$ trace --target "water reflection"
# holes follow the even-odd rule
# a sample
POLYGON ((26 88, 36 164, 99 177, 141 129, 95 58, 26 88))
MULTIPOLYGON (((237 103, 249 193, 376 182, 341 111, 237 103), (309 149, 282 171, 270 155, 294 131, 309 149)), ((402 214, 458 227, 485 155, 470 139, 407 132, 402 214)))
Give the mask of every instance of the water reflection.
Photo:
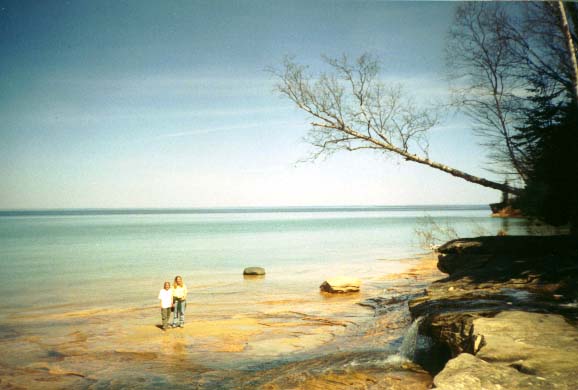
POLYGON ((262 281, 265 279, 265 275, 248 275, 244 274, 242 278, 246 281, 262 281))

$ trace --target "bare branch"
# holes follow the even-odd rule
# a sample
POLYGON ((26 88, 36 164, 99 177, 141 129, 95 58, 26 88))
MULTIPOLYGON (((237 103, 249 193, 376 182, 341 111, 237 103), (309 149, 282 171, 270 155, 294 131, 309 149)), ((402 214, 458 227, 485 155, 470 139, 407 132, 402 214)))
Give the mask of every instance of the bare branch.
POLYGON ((427 132, 438 123, 438 116, 435 111, 419 107, 407 96, 399 85, 386 85, 378 78, 379 68, 377 61, 368 55, 363 55, 352 63, 344 56, 338 59, 324 58, 330 73, 321 72, 315 78, 308 74, 306 67, 297 64, 287 57, 281 70, 270 70, 278 79, 277 90, 296 104, 296 106, 312 117, 311 128, 305 140, 316 148, 310 159, 316 159, 339 151, 376 150, 387 154, 400 156, 406 160, 423 164, 480 185, 512 193, 520 193, 519 189, 468 174, 464 172, 429 159, 427 151, 428 145, 427 132))
POLYGON ((529 167, 522 162, 526 160, 524 150, 516 147, 513 138, 517 133, 516 125, 523 116, 523 109, 527 104, 527 80, 520 75, 519 69, 523 69, 526 61, 525 56, 520 55, 518 40, 520 36, 508 14, 500 4, 470 3, 463 3, 457 9, 454 23, 450 31, 446 55, 455 106, 471 118, 476 125, 475 131, 480 137, 483 145, 488 148, 489 165, 492 171, 508 174, 513 173, 524 181, 527 179, 529 167))

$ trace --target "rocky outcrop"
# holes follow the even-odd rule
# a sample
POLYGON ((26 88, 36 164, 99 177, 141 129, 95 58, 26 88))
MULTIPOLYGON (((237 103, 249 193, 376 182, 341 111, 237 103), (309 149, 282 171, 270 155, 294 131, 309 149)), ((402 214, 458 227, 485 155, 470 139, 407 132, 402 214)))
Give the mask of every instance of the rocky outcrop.
POLYGON ((518 218, 524 216, 521 210, 508 202, 502 202, 498 203, 489 204, 492 211, 492 217, 511 218, 518 218))
POLYGON ((321 291, 329 293, 344 293, 357 292, 360 290, 361 282, 358 278, 344 277, 336 277, 327 280, 323 282, 320 286, 321 291))
POLYGON ((451 359, 434 380, 437 387, 447 389, 471 389, 578 388, 578 361, 571 356, 578 356, 578 330, 566 321, 576 321, 578 317, 575 301, 578 297, 578 242, 567 236, 535 237, 514 237, 504 236, 454 240, 439 248, 438 268, 449 274, 448 278, 432 283, 427 289, 425 295, 408 302, 412 318, 422 317, 420 333, 431 338, 436 354, 451 359))
POLYGON ((476 352, 476 356, 466 353, 459 354, 456 358, 450 360, 442 372, 435 377, 434 382, 437 388, 446 389, 551 389, 555 388, 570 389, 578 388, 578 363, 575 358, 578 354, 578 332, 575 327, 567 323, 562 316, 549 314, 511 311, 501 313, 491 318, 479 318, 473 321, 471 329, 476 340, 481 340, 480 347, 476 352))
MULTIPOLYGON (((488 265, 487 270, 491 276, 506 280, 515 274, 525 270, 544 271, 548 272, 555 271, 544 265, 552 265, 546 261, 555 257, 560 266, 573 264, 566 261, 560 261, 578 255, 578 241, 568 236, 489 236, 452 240, 438 248, 438 268, 443 272, 453 276, 455 272, 460 272, 457 276, 469 274, 474 277, 471 271, 476 270, 476 274, 480 274, 481 268, 488 265), (507 268, 509 272, 499 275, 499 268, 507 268), (524 264, 529 260, 531 264, 524 264)), ((554 274, 556 281, 560 274, 554 274)))
POLYGON ((265 269, 261 267, 248 267, 244 269, 243 274, 246 275, 259 275, 257 276, 265 275, 266 273, 265 269))

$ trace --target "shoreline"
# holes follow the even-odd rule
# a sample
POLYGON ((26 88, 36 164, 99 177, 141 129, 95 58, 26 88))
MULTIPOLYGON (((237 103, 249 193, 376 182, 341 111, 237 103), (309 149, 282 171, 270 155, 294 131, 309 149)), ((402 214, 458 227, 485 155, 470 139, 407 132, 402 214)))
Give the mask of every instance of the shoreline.
MULTIPOLYGON (((35 316, 18 315, 5 318, 2 325, 6 337, 0 339, 0 346, 5 350, 18 350, 22 352, 17 358, 5 357, 0 361, 0 383, 32 388, 41 383, 51 383, 63 387, 85 386, 112 380, 128 384, 123 378, 126 372, 139 372, 145 384, 155 380, 151 369, 159 365, 168 367, 177 361, 183 372, 163 369, 167 388, 183 380, 187 383, 203 383, 211 377, 211 383, 230 382, 233 389, 244 378, 247 370, 260 372, 261 382, 256 388, 275 381, 274 375, 283 378, 282 368, 327 356, 337 361, 327 365, 337 370, 342 359, 370 359, 358 367, 364 378, 387 381, 399 374, 415 385, 431 383, 431 377, 417 367, 401 368, 400 363, 395 375, 385 375, 373 367, 380 357, 395 354, 397 345, 409 323, 409 313, 398 308, 386 315, 363 304, 384 294, 392 296, 418 290, 428 283, 435 268, 435 261, 430 254, 402 260, 408 266, 401 272, 377 276, 364 285, 361 293, 328 296, 319 292, 311 296, 294 297, 286 301, 275 300, 275 293, 243 312, 229 317, 225 314, 202 319, 202 309, 192 304, 187 310, 188 318, 184 329, 173 329, 163 334, 156 326, 160 316, 154 308, 105 309, 89 308, 76 312, 53 313, 46 317, 40 309, 35 316), (265 367, 277 366, 276 374, 265 367), (51 323, 44 329, 43 323, 51 323)), ((306 363, 302 370, 309 372, 306 363)))

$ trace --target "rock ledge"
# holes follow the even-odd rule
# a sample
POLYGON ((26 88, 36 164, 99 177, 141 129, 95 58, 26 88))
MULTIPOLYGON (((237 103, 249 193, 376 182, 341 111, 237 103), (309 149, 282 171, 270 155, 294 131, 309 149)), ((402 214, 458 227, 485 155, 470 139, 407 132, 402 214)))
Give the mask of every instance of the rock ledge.
POLYGON ((445 279, 433 283, 427 288, 426 295, 409 301, 409 308, 413 318, 423 317, 420 328, 421 335, 430 337, 434 345, 431 353, 449 360, 445 367, 429 368, 436 375, 434 381, 437 389, 578 389, 578 330, 575 325, 578 321, 578 311, 576 303, 578 296, 578 242, 567 236, 535 237, 525 236, 507 237, 483 237, 455 240, 447 243, 439 248, 438 269, 450 275, 445 279))

